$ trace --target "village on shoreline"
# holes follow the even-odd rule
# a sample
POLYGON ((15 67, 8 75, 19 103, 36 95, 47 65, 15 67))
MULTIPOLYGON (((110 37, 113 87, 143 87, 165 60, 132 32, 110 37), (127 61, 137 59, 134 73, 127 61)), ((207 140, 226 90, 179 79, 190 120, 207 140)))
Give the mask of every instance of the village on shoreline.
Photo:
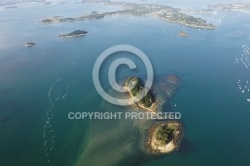
POLYGON ((105 5, 114 6, 118 6, 123 8, 123 10, 120 10, 108 12, 101 12, 93 11, 92 13, 75 17, 69 17, 55 16, 51 18, 45 18, 41 20, 42 23, 46 23, 49 24, 53 23, 72 22, 78 21, 93 20, 103 19, 103 18, 108 16, 123 15, 132 15, 137 16, 150 15, 165 21, 170 22, 181 24, 192 27, 208 29, 213 29, 217 27, 211 23, 207 23, 204 19, 195 17, 184 13, 179 9, 168 6, 155 4, 141 4, 126 2, 120 2, 101 0, 92 1, 90 0, 85 0, 81 2, 84 3, 100 3, 105 5))

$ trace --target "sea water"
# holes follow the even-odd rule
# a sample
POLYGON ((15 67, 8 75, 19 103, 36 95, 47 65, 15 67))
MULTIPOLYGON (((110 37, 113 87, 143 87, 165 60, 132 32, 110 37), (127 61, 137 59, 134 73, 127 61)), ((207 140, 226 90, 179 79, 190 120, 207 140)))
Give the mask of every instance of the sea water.
MULTIPOLYGON (((248 131, 250 113, 249 104, 246 99, 250 97, 250 92, 242 93, 238 87, 238 79, 245 82, 250 81, 248 69, 241 64, 233 63, 236 58, 240 59, 243 51, 242 45, 250 47, 249 38, 249 15, 245 13, 219 13, 223 18, 219 27, 214 30, 197 29, 165 22, 149 16, 136 17, 127 15, 123 16, 108 17, 101 20, 47 25, 39 22, 43 17, 59 15, 64 16, 76 16, 96 10, 115 10, 106 6, 68 3, 64 4, 55 3, 51 5, 45 5, 41 3, 19 4, 16 9, 1 9, 0 86, 0 103, 1 107, 0 118, 0 146, 0 165, 118 165, 205 165, 246 165, 250 162, 248 155, 250 145, 249 141, 250 135, 248 131), (153 156, 144 154, 141 146, 145 138, 143 131, 151 125, 151 121, 129 120, 69 120, 68 112, 116 112, 137 111, 133 108, 115 106, 104 101, 95 90, 92 80, 92 71, 95 61, 102 51, 117 44, 127 44, 137 47, 145 52, 150 59, 155 71, 155 75, 176 74, 181 80, 181 85, 176 95, 169 101, 172 111, 181 112, 184 126, 183 140, 179 150, 167 155, 153 156), (81 38, 61 39, 57 35, 68 33, 78 29, 86 30, 90 33, 81 38), (178 31, 186 31, 189 35, 186 39, 178 36, 178 31), (29 48, 22 46, 28 42, 36 42, 36 46, 29 48)), ((117 56, 128 56, 137 62, 139 69, 134 73, 125 66, 120 68, 117 78, 123 79, 130 75, 146 75, 145 67, 138 58, 122 53, 117 56)), ((113 58, 110 58, 104 67, 101 77, 104 89, 108 91, 110 87, 107 78, 107 69, 113 58)))

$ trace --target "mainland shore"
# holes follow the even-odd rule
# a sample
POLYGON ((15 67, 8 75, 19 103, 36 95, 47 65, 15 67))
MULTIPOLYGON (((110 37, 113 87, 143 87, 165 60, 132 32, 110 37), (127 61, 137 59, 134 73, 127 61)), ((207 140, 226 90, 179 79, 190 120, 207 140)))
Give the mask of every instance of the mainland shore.
POLYGON ((51 24, 52 23, 71 22, 78 21, 93 20, 97 20, 102 19, 107 16, 112 16, 126 14, 124 15, 142 16, 146 15, 147 16, 154 16, 158 18, 159 19, 169 22, 181 24, 192 27, 198 28, 209 29, 213 29, 217 27, 211 23, 207 23, 204 19, 191 16, 191 15, 184 14, 180 9, 164 5, 152 4, 141 4, 126 2, 121 2, 107 1, 103 0, 97 1, 86 0, 82 2, 85 3, 99 3, 111 6, 118 6, 123 7, 123 9, 109 12, 98 12, 94 11, 91 13, 84 15, 83 15, 76 17, 60 17, 56 16, 51 18, 46 18, 40 21, 43 23, 47 23, 51 24))

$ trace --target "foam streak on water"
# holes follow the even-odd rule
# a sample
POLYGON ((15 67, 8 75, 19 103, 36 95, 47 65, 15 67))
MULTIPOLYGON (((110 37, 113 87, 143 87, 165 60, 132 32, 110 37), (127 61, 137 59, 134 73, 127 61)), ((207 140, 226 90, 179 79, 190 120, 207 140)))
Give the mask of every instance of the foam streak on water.
MULTIPOLYGON (((234 62, 236 64, 241 66, 242 68, 243 66, 243 71, 247 71, 247 73, 250 68, 250 48, 246 45, 242 45, 242 52, 240 56, 241 57, 236 58, 234 62)), ((237 81, 237 85, 239 90, 242 94, 246 96, 246 101, 250 102, 250 89, 249 80, 246 79, 242 80, 244 79, 240 79, 237 81)))
POLYGON ((86 76, 86 74, 83 70, 80 75, 76 77, 69 81, 69 83, 66 83, 66 80, 63 78, 57 78, 49 87, 49 89, 47 95, 48 101, 48 105, 46 109, 45 110, 45 122, 43 128, 43 133, 42 133, 44 140, 44 144, 43 142, 44 148, 44 156, 46 159, 47 163, 51 163, 53 159, 52 154, 54 153, 53 150, 57 149, 55 148, 60 148, 61 153, 64 153, 64 148, 57 145, 58 133, 60 132, 52 125, 56 122, 52 120, 55 119, 55 115, 58 110, 57 106, 59 106, 63 103, 67 103, 66 99, 68 98, 69 90, 74 87, 74 86, 82 77, 86 76))
POLYGON ((55 145, 55 141, 56 135, 54 131, 53 126, 51 122, 53 118, 54 114, 52 111, 56 102, 56 101, 60 99, 60 96, 59 96, 55 99, 52 97, 53 89, 58 83, 60 80, 61 79, 57 79, 56 81, 51 84, 48 92, 49 106, 46 110, 46 121, 43 128, 44 146, 45 156, 47 159, 48 157, 47 162, 50 162, 49 155, 50 157, 51 152, 53 149, 55 145))

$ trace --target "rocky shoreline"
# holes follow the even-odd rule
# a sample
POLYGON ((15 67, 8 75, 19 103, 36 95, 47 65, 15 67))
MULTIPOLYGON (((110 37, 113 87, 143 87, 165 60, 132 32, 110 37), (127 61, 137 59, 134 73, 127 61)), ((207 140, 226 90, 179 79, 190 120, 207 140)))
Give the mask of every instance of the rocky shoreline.
POLYGON ((158 124, 153 123, 147 131, 145 131, 146 140, 145 143, 145 149, 149 152, 153 154, 160 154, 169 153, 175 150, 178 150, 181 140, 182 134, 182 125, 180 122, 174 121, 170 121, 166 122, 162 122, 158 124), (169 124, 173 124, 178 125, 178 129, 176 133, 175 134, 174 138, 169 143, 161 145, 158 146, 158 148, 153 145, 155 144, 159 145, 156 143, 155 143, 157 139, 156 140, 157 135, 157 131, 159 127, 160 126, 164 125, 168 125, 169 124))
MULTIPOLYGON (((162 154, 171 152, 176 149, 178 149, 181 138, 182 132, 182 125, 180 122, 163 119, 157 119, 157 121, 145 131, 145 137, 146 137, 144 146, 145 146, 146 153, 155 154, 162 154)), ((141 110, 153 113, 153 115, 164 111, 157 108, 162 105, 156 101, 158 100, 153 100, 150 94, 147 101, 143 100, 146 96, 144 92, 144 88, 143 84, 138 77, 129 77, 124 83, 124 87, 128 92, 128 96, 131 101, 131 106, 136 107, 141 110), (140 99, 142 94, 144 94, 141 100, 138 99, 138 95, 140 99), (149 104, 147 104, 148 102, 149 100, 149 104)), ((177 88, 180 83, 177 77, 173 75, 168 75, 167 77, 165 76, 159 87, 160 87, 160 91, 165 93, 168 99, 172 97, 175 93, 177 88)), ((146 92, 152 93, 150 89, 146 92)), ((158 93, 154 95, 159 95, 158 93)), ((153 97, 156 98, 156 96, 153 97)))

